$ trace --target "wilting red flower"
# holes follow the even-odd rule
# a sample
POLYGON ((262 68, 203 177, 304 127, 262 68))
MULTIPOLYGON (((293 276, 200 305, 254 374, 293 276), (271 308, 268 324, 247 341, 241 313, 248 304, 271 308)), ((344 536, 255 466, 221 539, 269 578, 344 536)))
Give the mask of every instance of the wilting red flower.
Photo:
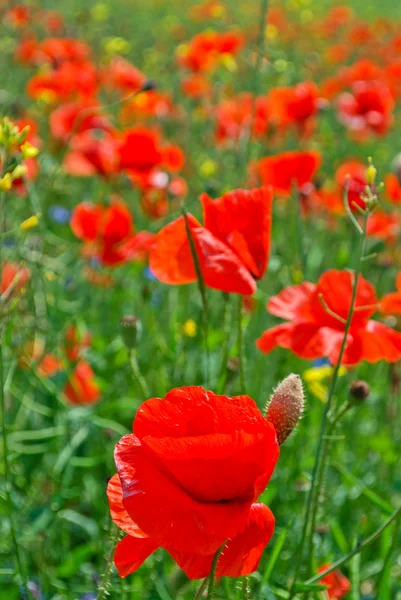
POLYGON ((321 163, 321 154, 317 151, 312 150, 308 151, 290 151, 267 157, 260 159, 256 164, 256 169, 261 181, 263 185, 270 185, 277 194, 281 196, 286 197, 290 195, 294 189, 294 185, 301 193, 303 187, 312 182, 313 178, 321 163))
POLYGON ((311 82, 303 82, 291 87, 280 87, 274 88, 269 92, 268 99, 271 122, 279 128, 285 128, 291 125, 296 125, 301 133, 305 132, 307 121, 317 113, 319 109, 319 90, 315 83, 311 82))
POLYGON ((72 102, 61 106, 52 112, 49 119, 51 132, 54 138, 66 141, 73 135, 82 133, 88 130, 100 130, 108 132, 112 132, 112 127, 110 123, 102 113, 102 109, 98 106, 86 103, 76 102, 72 102))
POLYGON ((30 279, 30 271, 25 267, 19 264, 11 262, 7 262, 2 265, 1 276, 1 296, 5 295, 9 297, 19 292, 26 286, 30 279))
POLYGON ((401 216, 399 212, 395 211, 388 213, 382 210, 377 210, 370 215, 367 226, 367 235, 381 239, 387 243, 392 244, 397 241, 401 228, 401 216))
POLYGON ((146 80, 146 76, 130 62, 120 56, 116 56, 111 61, 107 67, 102 71, 102 81, 104 86, 113 90, 117 90, 123 94, 127 94, 138 91, 141 89, 146 80))
MULTIPOLYGON (((332 364, 336 364, 344 336, 345 325, 350 309, 353 284, 353 274, 347 271, 331 270, 322 275, 317 284, 306 282, 286 288, 276 296, 272 297, 267 305, 267 310, 272 314, 288 321, 265 331, 256 343, 261 352, 268 353, 278 346, 292 350, 297 356, 306 359, 315 359, 327 356, 332 364)), ((362 277, 359 277, 354 312, 346 343, 346 347, 342 362, 345 365, 354 365, 364 360, 371 363, 383 360, 394 362, 401 358, 401 334, 379 322, 369 319, 379 307, 375 291, 372 285, 362 277)))
POLYGON ((269 482, 279 455, 279 449, 274 426, 263 417, 253 400, 247 396, 232 397, 219 396, 200 387, 185 387, 171 390, 164 399, 153 398, 141 404, 134 421, 133 434, 125 435, 116 446, 115 457, 118 474, 109 481, 108 492, 111 515, 116 524, 128 534, 118 545, 115 556, 115 563, 120 575, 125 576, 135 571, 151 553, 159 547, 166 549, 191 580, 209 575, 214 554, 220 546, 228 540, 217 566, 216 575, 238 577, 256 571, 263 550, 271 538, 274 528, 274 516, 265 505, 255 502, 269 482))
POLYGON ((385 192, 387 200, 393 204, 397 205, 401 205, 401 186, 397 176, 391 173, 386 175, 384 179, 385 187, 385 192))
POLYGON ((392 113, 394 105, 394 101, 391 93, 387 85, 380 81, 357 81, 352 85, 351 92, 345 92, 338 97, 337 104, 337 108, 339 120, 353 133, 364 136, 370 133, 374 133, 378 135, 384 135, 388 130, 392 123, 392 113))
MULTIPOLYGON (((204 218, 204 227, 191 215, 187 214, 187 224, 194 243, 205 284, 209 287, 227 292, 251 295, 256 289, 255 279, 261 278, 266 270, 270 247, 272 192, 269 187, 251 190, 234 190, 213 201, 206 193, 201 196, 204 218)), ((164 283, 176 285, 195 282, 197 277, 184 217, 180 217, 166 226, 157 234, 150 252, 150 267, 155 276, 164 283)))
POLYGON ((382 313, 389 314, 401 314, 401 272, 397 274, 396 283, 396 287, 397 291, 388 294, 383 297, 380 302, 380 309, 382 313))
POLYGON ((114 266, 130 260, 142 260, 146 257, 154 238, 154 234, 144 231, 135 234, 133 219, 128 207, 122 200, 113 199, 109 206, 84 202, 76 206, 71 217, 71 228, 74 234, 85 243, 84 254, 89 257, 96 257, 103 265, 114 266))
POLYGON ((366 166, 361 162, 357 160, 348 160, 341 165, 336 171, 335 176, 335 180, 341 194, 343 195, 346 184, 348 185, 348 202, 351 209, 355 210, 355 205, 365 208, 365 202, 361 197, 366 191, 367 182, 366 177, 366 166))
MULTIPOLYGON (((320 580, 321 584, 329 586, 326 592, 328 596, 329 600, 336 599, 341 599, 350 591, 351 587, 350 581, 337 569, 320 580)), ((318 573, 323 572, 332 565, 328 564, 324 564, 319 568, 318 573)))
POLYGON ((248 134, 251 126, 254 136, 260 136, 266 133, 268 129, 269 109, 268 101, 266 97, 260 96, 254 99, 251 93, 242 93, 235 97, 224 101, 215 107, 217 125, 216 134, 216 138, 219 143, 231 140, 238 142, 243 136, 248 134))
POLYGON ((75 405, 90 404, 94 403, 100 399, 100 389, 95 380, 94 372, 88 362, 81 359, 76 365, 63 390, 64 394, 70 403, 75 405))
POLYGON ((90 346, 91 342, 91 336, 88 330, 81 333, 76 325, 72 325, 66 330, 65 337, 65 343, 64 347, 66 355, 70 361, 77 361, 80 355, 82 350, 90 346))

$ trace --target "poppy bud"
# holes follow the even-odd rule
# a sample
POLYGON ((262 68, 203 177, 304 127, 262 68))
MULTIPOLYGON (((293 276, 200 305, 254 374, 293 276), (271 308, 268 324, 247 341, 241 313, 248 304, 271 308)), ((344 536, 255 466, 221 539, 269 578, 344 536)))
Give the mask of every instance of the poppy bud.
POLYGON ((293 430, 302 416, 304 407, 304 392, 300 376, 296 374, 291 374, 282 381, 275 390, 272 395, 266 410, 266 419, 273 424, 276 431, 279 444, 282 445, 293 430))
POLYGON ((365 381, 361 380, 356 380, 351 383, 349 388, 349 392, 351 396, 354 401, 360 402, 364 400, 369 396, 370 392, 370 387, 365 381))
POLYGON ((125 316, 120 319, 121 333, 122 337, 127 349, 131 350, 136 347, 138 341, 139 341, 141 333, 141 321, 137 317, 133 316, 125 316))

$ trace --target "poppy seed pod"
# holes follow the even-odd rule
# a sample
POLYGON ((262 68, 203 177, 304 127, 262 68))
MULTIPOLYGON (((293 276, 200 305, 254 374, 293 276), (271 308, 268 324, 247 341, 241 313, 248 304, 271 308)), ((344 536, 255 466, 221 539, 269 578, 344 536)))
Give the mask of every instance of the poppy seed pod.
POLYGON ((349 388, 349 392, 353 400, 357 402, 360 402, 364 400, 369 396, 370 392, 370 388, 367 382, 360 380, 356 380, 351 383, 349 388))
POLYGON ((296 374, 291 374, 282 381, 277 387, 273 393, 266 409, 266 419, 274 425, 277 435, 278 442, 281 446, 291 433, 302 416, 304 408, 304 392, 301 377, 296 374))
POLYGON ((142 329, 141 321, 137 317, 133 316, 125 316, 120 319, 121 333, 122 337, 126 347, 130 350, 136 347, 141 335, 141 327, 142 329))

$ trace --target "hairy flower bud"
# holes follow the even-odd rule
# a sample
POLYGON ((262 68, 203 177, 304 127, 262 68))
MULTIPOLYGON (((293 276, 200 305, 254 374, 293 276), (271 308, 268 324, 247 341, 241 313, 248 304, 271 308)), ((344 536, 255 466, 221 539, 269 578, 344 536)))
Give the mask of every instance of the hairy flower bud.
POLYGON ((276 431, 279 444, 282 445, 291 433, 302 416, 304 407, 304 392, 301 377, 296 374, 291 374, 280 383, 274 391, 268 404, 266 410, 266 419, 273 424, 276 431))
POLYGON ((141 321, 137 317, 133 316, 123 316, 120 322, 121 330, 121 334, 126 347, 130 350, 136 347, 137 343, 139 340, 141 333, 141 321))

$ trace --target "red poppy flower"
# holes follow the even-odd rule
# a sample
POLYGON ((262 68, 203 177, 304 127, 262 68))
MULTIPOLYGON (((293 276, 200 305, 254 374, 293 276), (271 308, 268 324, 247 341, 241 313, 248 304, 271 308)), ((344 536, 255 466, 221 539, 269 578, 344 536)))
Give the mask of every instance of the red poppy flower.
POLYGON ((72 135, 81 133, 88 130, 101 130, 112 133, 112 127, 110 123, 102 113, 100 107, 86 103, 72 102, 61 106, 52 112, 49 119, 51 132, 54 138, 59 139, 64 141, 68 141, 72 135))
POLYGON ((118 199, 114 199, 109 206, 84 202, 76 206, 71 217, 71 228, 75 236, 85 242, 84 254, 90 257, 96 257, 103 265, 114 266, 130 260, 142 260, 146 255, 154 239, 154 235, 148 232, 142 232, 135 234, 133 219, 128 207, 124 202, 118 199))
POLYGON ((79 331, 76 325, 72 325, 67 328, 65 335, 65 352, 67 356, 70 361, 77 361, 83 349, 90 347, 91 341, 91 336, 88 330, 82 333, 79 331))
POLYGON ((271 118, 271 122, 280 128, 284 128, 292 124, 296 125, 302 132, 305 128, 306 122, 318 112, 319 108, 319 91, 315 83, 311 82, 303 82, 291 87, 281 87, 273 88, 269 93, 268 100, 271 118))
POLYGON ((146 76, 137 68, 125 59, 119 56, 115 56, 111 61, 109 65, 102 71, 102 81, 105 87, 113 90, 117 90, 123 94, 127 94, 132 93, 141 89, 146 80, 146 76))
POLYGON ((249 132, 251 125, 254 136, 260 136, 266 133, 268 129, 269 107, 267 98, 262 96, 257 97, 254 101, 251 93, 243 93, 235 97, 225 101, 215 107, 217 124, 216 135, 217 141, 220 143, 230 140, 237 142, 245 135, 249 132))
POLYGON ((164 118, 169 116, 173 113, 174 107, 170 95, 167 93, 162 93, 155 90, 146 90, 138 93, 125 103, 122 107, 120 113, 120 120, 125 124, 139 121, 138 118, 151 117, 164 118))
POLYGON ((42 377, 51 377, 59 371, 63 369, 63 365, 62 361, 52 354, 46 354, 40 361, 37 368, 37 373, 42 377))
POLYGON ((339 188, 341 195, 343 195, 345 186, 348 185, 348 202, 351 209, 355 210, 356 205, 365 208, 365 203, 361 196, 365 193, 367 184, 366 175, 366 166, 361 162, 357 160, 348 160, 341 165, 336 171, 335 176, 335 181, 339 188))
POLYGON ((66 62, 83 62, 88 60, 90 56, 90 48, 85 42, 72 38, 47 38, 40 42, 33 38, 25 38, 20 46, 17 50, 17 58, 22 61, 35 65, 44 64, 48 63, 56 67, 66 62))
POLYGON ((184 160, 183 151, 176 146, 162 144, 161 140, 157 132, 152 130, 141 127, 135 127, 124 132, 121 138, 121 144, 119 149, 120 161, 120 168, 141 175, 161 166, 165 166, 167 170, 176 171, 181 170, 184 160))
MULTIPOLYGON (((337 569, 320 580, 321 584, 329 586, 327 590, 326 590, 329 600, 336 599, 340 599, 344 597, 351 589, 351 585, 349 580, 337 569)), ((319 568, 318 573, 323 572, 332 565, 328 564, 324 564, 319 568)))
POLYGON ((15 5, 7 10, 3 18, 5 23, 9 23, 13 26, 19 28, 26 26, 29 22, 31 18, 31 14, 29 8, 22 5, 15 5))
POLYGON ((380 302, 380 309, 383 313, 392 315, 393 314, 401 314, 401 272, 397 275, 396 282, 396 287, 397 291, 388 294, 383 297, 380 302))
POLYGON ((66 170, 70 175, 88 177, 89 176, 100 175, 107 178, 112 176, 120 171, 120 157, 119 152, 120 142, 112 131, 98 130, 89 129, 73 136, 70 141, 70 150, 64 159, 63 165, 66 170))
MULTIPOLYGON (((306 359, 315 359, 327 356, 332 364, 336 364, 344 336, 345 324, 350 308, 353 285, 353 274, 347 271, 331 270, 322 275, 317 284, 307 282, 285 288, 282 292, 271 298, 267 305, 267 310, 272 314, 288 321, 265 331, 256 343, 261 352, 268 353, 278 346, 292 350, 297 356, 306 359)), ((371 363, 381 360, 394 363, 401 358, 401 334, 379 322, 369 319, 378 310, 378 301, 373 286, 361 276, 358 282, 355 306, 342 363, 346 365, 354 365, 364 360, 371 363)))
POLYGON ((92 404, 98 401, 100 397, 100 389, 96 383, 94 377, 95 377, 91 366, 85 360, 80 360, 76 365, 65 386, 63 392, 66 397, 71 404, 77 405, 92 404))
POLYGON ((134 572, 151 553, 159 547, 164 547, 192 580, 206 576, 210 571, 214 554, 223 543, 229 540, 217 567, 217 576, 239 576, 248 574, 256 570, 263 550, 270 539, 274 529, 274 517, 266 506, 255 501, 268 484, 278 458, 279 452, 275 429, 262 415, 253 400, 246 396, 233 397, 219 396, 200 387, 185 387, 171 390, 164 399, 153 398, 143 403, 137 413, 133 426, 134 434, 125 435, 116 446, 115 457, 118 474, 109 481, 108 492, 111 515, 116 524, 129 535, 119 543, 115 556, 115 563, 121 576, 134 572))
POLYGON ((33 76, 28 82, 26 90, 29 97, 35 99, 43 99, 47 102, 53 103, 67 101, 75 98, 84 101, 91 101, 94 97, 96 93, 98 85, 98 76, 97 71, 93 64, 88 62, 64 62, 56 68, 33 76))
POLYGON ((271 185, 274 191, 281 196, 287 197, 291 194, 295 185, 301 191, 306 184, 310 184, 321 163, 321 154, 317 151, 312 150, 308 151, 293 151, 283 152, 273 156, 260 159, 257 164, 256 168, 263 185, 271 185))
POLYGON ((392 122, 392 113, 394 105, 394 101, 391 93, 387 85, 380 81, 357 81, 352 85, 351 92, 345 92, 338 97, 337 104, 337 108, 339 120, 353 133, 363 135, 374 133, 378 135, 384 135, 388 130, 392 122))
POLYGON ((10 297, 16 294, 26 286, 30 279, 30 272, 27 268, 15 263, 7 262, 2 265, 1 276, 1 288, 0 286, 1 296, 6 295, 4 296, 10 297))
POLYGON ((197 99, 205 97, 209 95, 211 90, 211 85, 209 81, 203 76, 199 74, 194 74, 184 78, 181 82, 181 89, 184 94, 190 98, 197 99))
MULTIPOLYGON (((272 192, 269 187, 251 190, 234 190, 213 201, 206 193, 201 196, 205 226, 203 227, 192 215, 188 214, 187 221, 195 246, 205 284, 209 287, 227 292, 251 295, 256 289, 255 278, 260 279, 266 270, 270 247, 272 192)), ((197 280, 196 270, 194 265, 184 217, 180 217, 165 227, 157 234, 150 252, 150 269, 161 282, 175 285, 191 283, 197 280)))
POLYGON ((395 205, 401 205, 401 186, 397 176, 391 173, 386 175, 384 179, 385 187, 385 191, 386 197, 388 201, 395 205))
POLYGON ((377 237, 375 238, 381 239, 388 244, 392 244, 397 241, 401 228, 401 215, 396 210, 391 213, 387 213, 382 210, 377 210, 370 215, 367 226, 367 235, 377 237))
POLYGON ((197 34, 190 42, 187 47, 179 54, 178 59, 179 64, 194 72, 203 72, 213 70, 222 54, 237 54, 243 46, 244 42, 244 38, 240 33, 234 32, 230 32, 223 33, 212 31, 208 31, 197 34))

